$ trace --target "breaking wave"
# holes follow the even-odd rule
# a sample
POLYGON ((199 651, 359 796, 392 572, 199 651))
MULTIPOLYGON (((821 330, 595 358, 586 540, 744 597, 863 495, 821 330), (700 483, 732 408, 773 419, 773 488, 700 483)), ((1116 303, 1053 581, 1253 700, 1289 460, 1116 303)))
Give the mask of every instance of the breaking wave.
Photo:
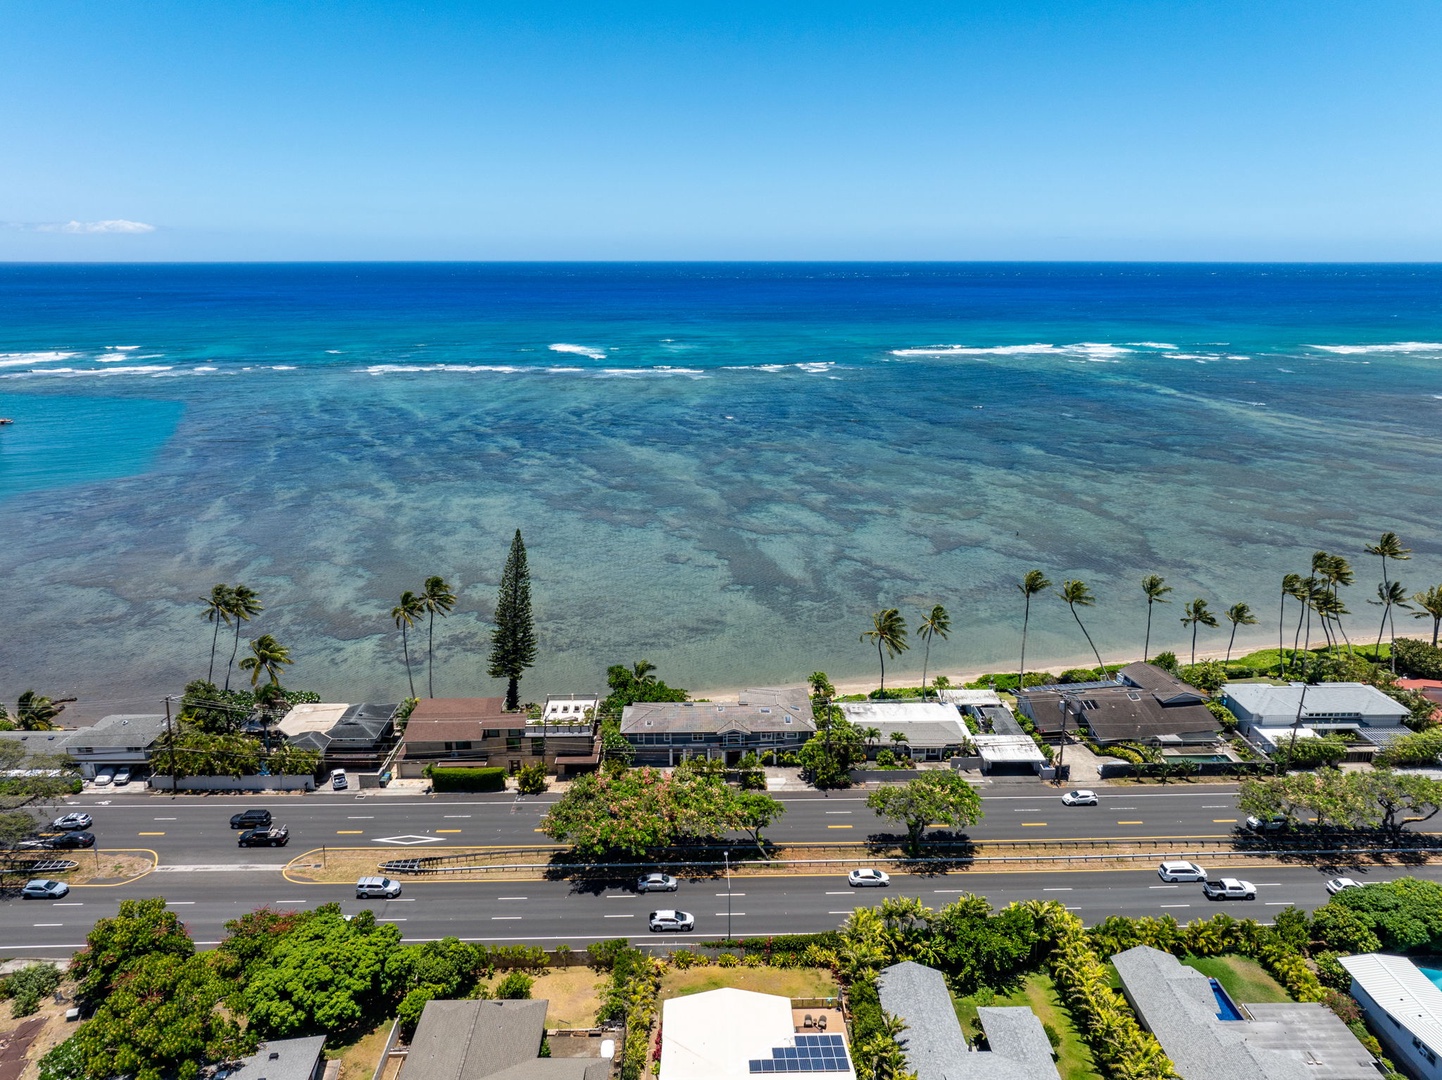
POLYGON ((555 343, 548 346, 551 351, 581 355, 597 360, 604 360, 608 356, 604 348, 566 343, 555 343))

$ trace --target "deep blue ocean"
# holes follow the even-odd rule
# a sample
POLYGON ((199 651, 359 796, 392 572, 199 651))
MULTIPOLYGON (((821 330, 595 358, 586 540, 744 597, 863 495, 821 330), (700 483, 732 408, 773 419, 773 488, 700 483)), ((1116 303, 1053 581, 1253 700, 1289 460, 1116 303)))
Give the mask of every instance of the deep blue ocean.
MULTIPOLYGON (((147 709, 207 666, 210 638, 196 600, 218 581, 250 583, 267 605, 246 633, 274 632, 297 658, 287 682, 335 700, 398 699, 406 679, 389 609, 433 572, 459 585, 459 609, 437 629, 437 693, 499 693, 483 672, 487 619, 511 532, 520 527, 529 546, 541 653, 523 696, 598 689, 608 664, 649 658, 667 681, 697 690, 871 674, 876 652, 858 640, 875 608, 898 605, 912 624, 935 602, 952 610, 954 633, 932 647, 931 670, 954 674, 1015 664, 1024 571, 1086 579, 1099 601, 1085 616, 1105 660, 1140 652, 1143 574, 1166 575, 1176 604, 1158 610, 1154 642, 1181 647, 1180 602, 1202 595, 1216 610, 1245 599, 1263 620, 1238 640, 1275 640, 1277 580, 1322 548, 1349 554, 1360 573, 1345 595, 1355 636, 1375 637, 1377 568, 1361 546, 1391 528, 1416 552, 1400 573, 1410 592, 1442 580, 1442 266, 1042 264, 302 264, 298 265, 0 266, 0 415, 16 421, 0 430, 0 693, 80 694, 80 714, 147 709)), ((1067 608, 1054 598, 1034 605, 1029 657, 1058 665, 1088 652, 1067 608)), ((914 679, 922 664, 920 644, 894 666, 914 679)), ((1203 648, 1225 647, 1223 631, 1203 631, 1203 648)))

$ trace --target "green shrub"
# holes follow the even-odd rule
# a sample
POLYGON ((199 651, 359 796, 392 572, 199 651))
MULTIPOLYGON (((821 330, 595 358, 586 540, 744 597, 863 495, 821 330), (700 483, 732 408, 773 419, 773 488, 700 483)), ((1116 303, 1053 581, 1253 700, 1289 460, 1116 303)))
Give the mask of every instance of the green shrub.
POLYGON ((1057 681, 1063 684, 1080 683, 1097 681, 1099 677, 1095 669, 1074 668, 1063 671, 1057 681))
POLYGON ((1238 720, 1231 710, 1217 701, 1208 701, 1206 705, 1208 709, 1217 720, 1222 724, 1225 734, 1230 734, 1238 728, 1238 720))
POLYGON ((448 767, 428 766, 425 771, 435 792, 496 792, 505 790, 506 771, 499 767, 448 767))
POLYGON ((1398 673, 1407 677, 1431 679, 1442 679, 1442 648, 1435 647, 1422 640, 1406 638, 1398 638, 1393 648, 1393 654, 1396 659, 1398 673))
POLYGON ((1164 651, 1151 657, 1149 662, 1154 666, 1175 675, 1179 672, 1180 667, 1178 659, 1175 653, 1171 651, 1164 651))
POLYGON ((535 980, 520 970, 514 970, 504 977, 495 985, 494 992, 496 998, 506 1000, 522 1000, 531 998, 531 991, 535 980))
POLYGON ((397 1011, 397 1019, 402 1037, 408 1041, 414 1033, 426 1004, 440 995, 443 991, 438 987, 431 985, 423 985, 410 990, 401 1001, 397 1011))
POLYGON ((896 755, 890 748, 884 748, 878 752, 876 759, 876 763, 878 767, 883 769, 894 768, 896 764, 896 755))
POLYGON ((1211 660, 1182 667, 1177 674, 1182 681, 1207 694, 1216 694, 1227 682, 1227 674, 1222 662, 1211 660))
POLYGON ((1272 754, 1273 760, 1286 769, 1306 770, 1334 766, 1344 758, 1349 749, 1344 739, 1336 735, 1321 736, 1282 742, 1272 754))
POLYGON ((61 979, 57 966, 50 963, 38 963, 25 966, 4 979, 4 991, 12 1000, 12 1016, 16 1018, 32 1014, 38 1010, 41 999, 53 993, 59 986, 61 979))
POLYGON ((548 786, 547 775, 545 765, 541 762, 536 762, 522 767, 517 774, 518 788, 521 795, 538 795, 544 793, 548 786))
POLYGON ((1442 753, 1442 727, 1402 736, 1394 740, 1374 758, 1375 764, 1388 767, 1428 765, 1436 765, 1442 753))

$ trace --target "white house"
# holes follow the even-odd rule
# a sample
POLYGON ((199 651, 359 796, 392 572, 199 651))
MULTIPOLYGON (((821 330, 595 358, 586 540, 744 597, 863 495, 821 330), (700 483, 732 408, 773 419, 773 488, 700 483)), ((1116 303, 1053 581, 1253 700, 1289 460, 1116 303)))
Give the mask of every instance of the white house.
POLYGON ((1251 735, 1255 728, 1289 727, 1298 722, 1299 710, 1301 725, 1321 733, 1355 731, 1364 733, 1369 729, 1399 729, 1408 714, 1407 709, 1374 687, 1359 683, 1335 683, 1305 684, 1296 682, 1281 686, 1258 683, 1229 683, 1222 690, 1222 703, 1236 715, 1243 734, 1251 735))
POLYGON ((798 1031, 789 998, 730 988, 725 988, 667 1000, 663 1005, 660 1080, 750 1080, 778 1073, 814 1073, 818 1080, 856 1080, 845 1042, 845 1030, 826 1032, 798 1031))
POLYGON ((76 761, 83 777, 91 780, 100 768, 127 766, 133 771, 147 767, 153 750, 163 743, 167 730, 167 717, 157 714, 140 715, 112 715, 104 717, 91 727, 68 732, 64 748, 67 754, 76 761))
POLYGON ((1394 1061, 1420 1080, 1442 1080, 1442 991, 1411 960, 1398 956, 1374 953, 1339 957, 1339 961, 1352 977, 1350 992, 1362 1008, 1371 1029, 1383 1044, 1394 1061))

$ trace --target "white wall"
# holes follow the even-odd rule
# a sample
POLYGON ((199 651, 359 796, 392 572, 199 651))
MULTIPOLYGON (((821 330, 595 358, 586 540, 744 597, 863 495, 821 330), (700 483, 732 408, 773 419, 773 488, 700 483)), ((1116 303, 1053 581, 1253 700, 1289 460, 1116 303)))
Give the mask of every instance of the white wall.
MULTIPOLYGON (((275 776, 248 775, 236 778, 221 776, 195 777, 180 779, 175 786, 175 790, 188 791, 269 791, 278 790, 289 791, 300 790, 309 791, 314 790, 315 782, 313 776, 275 776)), ((148 782, 151 790, 172 791, 171 777, 151 776, 148 782)))

